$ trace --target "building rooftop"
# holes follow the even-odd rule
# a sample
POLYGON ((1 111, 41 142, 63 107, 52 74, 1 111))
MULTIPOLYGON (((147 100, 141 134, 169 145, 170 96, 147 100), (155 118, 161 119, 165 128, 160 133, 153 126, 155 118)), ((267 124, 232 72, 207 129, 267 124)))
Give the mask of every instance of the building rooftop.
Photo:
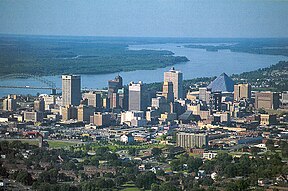
POLYGON ((207 88, 211 88, 213 93, 218 91, 225 92, 233 92, 234 90, 234 84, 235 84, 234 82, 227 74, 223 73, 219 76, 213 81, 209 84, 207 88))

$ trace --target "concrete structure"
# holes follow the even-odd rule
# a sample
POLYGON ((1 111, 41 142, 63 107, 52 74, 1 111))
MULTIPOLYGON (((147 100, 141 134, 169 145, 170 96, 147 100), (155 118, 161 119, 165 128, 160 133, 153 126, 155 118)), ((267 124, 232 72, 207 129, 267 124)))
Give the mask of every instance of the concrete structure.
POLYGON ((76 107, 69 105, 65 106, 67 107, 61 107, 61 109, 62 121, 66 121, 72 119, 77 119, 77 113, 78 115, 77 109, 76 107))
POLYGON ((34 110, 37 111, 44 112, 45 110, 45 103, 44 99, 40 98, 39 100, 35 100, 34 103, 34 110))
POLYGON ((279 97, 279 93, 273 92, 256 92, 255 97, 255 108, 258 109, 262 108, 265 109, 277 109, 279 108, 279 104, 280 100, 279 97))
POLYGON ((80 104, 77 109, 77 117, 78 121, 87 122, 91 121, 90 120, 90 116, 92 116, 94 114, 95 110, 95 108, 91 106, 87 106, 80 104))
POLYGON ((134 126, 139 127, 137 126, 142 126, 146 125, 147 122, 145 118, 144 113, 143 111, 128 111, 121 113, 121 124, 125 124, 129 126, 134 126))
POLYGON ((206 101, 204 102, 209 103, 211 99, 211 89, 209 88, 203 87, 205 88, 199 88, 199 100, 206 101))
POLYGON ((119 106, 119 100, 118 89, 123 88, 123 80, 121 76, 117 75, 114 80, 109 80, 108 83, 108 97, 110 101, 110 106, 108 107, 113 108, 118 108, 119 106))
POLYGON ((143 97, 143 85, 141 81, 139 81, 139 83, 130 82, 129 87, 129 108, 128 108, 131 112, 131 110, 142 111, 146 108, 144 108, 143 97))
POLYGON ((42 112, 32 111, 25 111, 24 114, 24 121, 27 122, 39 122, 43 121, 43 114, 42 112))
POLYGON ((3 100, 3 110, 6 111, 15 111, 17 108, 17 104, 15 99, 9 95, 8 94, 8 98, 3 100))
POLYGON ((164 82, 172 82, 173 86, 173 91, 175 100, 176 99, 182 99, 183 97, 183 76, 182 72, 178 71, 175 70, 173 66, 173 68, 167 72, 164 72, 164 82))
POLYGON ((83 94, 83 98, 88 100, 88 106, 91 106, 97 108, 102 108, 102 100, 101 95, 100 93, 92 92, 88 92, 90 93, 85 93, 83 94))
POLYGON ((240 99, 247 98, 251 98, 251 85, 249 84, 236 84, 238 85, 234 85, 234 99, 235 101, 239 101, 240 99))
POLYGON ((196 147, 200 148, 204 147, 208 145, 208 135, 206 134, 200 133, 198 134, 194 133, 179 132, 176 136, 176 145, 182 147, 186 149, 194 148, 196 147))
POLYGON ((260 116, 260 125, 273 125, 277 124, 277 119, 276 115, 262 114, 260 116))
POLYGON ((62 75, 62 106, 72 105, 77 106, 80 104, 81 98, 81 77, 77 75, 62 75))
POLYGON ((109 113, 105 113, 97 112, 95 113, 94 114, 94 115, 90 117, 90 123, 94 124, 92 125, 101 126, 109 126, 111 123, 111 115, 109 113))
POLYGON ((54 107, 54 106, 56 103, 56 99, 54 95, 48 95, 46 94, 40 97, 43 98, 45 106, 45 110, 49 110, 54 107))
POLYGON ((128 135, 124 134, 120 136, 120 141, 125 143, 126 144, 133 143, 134 141, 134 137, 130 134, 126 134, 128 135))
POLYGON ((166 100, 168 103, 173 102, 174 100, 173 85, 173 83, 171 82, 164 82, 163 85, 162 95, 166 100))

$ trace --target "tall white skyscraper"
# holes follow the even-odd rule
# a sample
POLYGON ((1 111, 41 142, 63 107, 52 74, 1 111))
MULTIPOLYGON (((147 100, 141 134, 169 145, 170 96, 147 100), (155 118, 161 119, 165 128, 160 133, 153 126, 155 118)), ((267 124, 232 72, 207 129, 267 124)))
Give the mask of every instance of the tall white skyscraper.
POLYGON ((140 111, 146 109, 144 108, 143 97, 143 92, 142 87, 143 85, 141 81, 139 81, 139 83, 130 82, 129 87, 129 110, 133 110, 140 111))
POLYGON ((178 99, 183 98, 183 76, 182 72, 178 71, 175 70, 173 66, 173 68, 167 72, 164 72, 164 82, 172 82, 173 86, 173 90, 175 99, 178 99))
POLYGON ((77 75, 62 75, 62 106, 72 105, 77 106, 80 104, 81 98, 81 77, 77 75))

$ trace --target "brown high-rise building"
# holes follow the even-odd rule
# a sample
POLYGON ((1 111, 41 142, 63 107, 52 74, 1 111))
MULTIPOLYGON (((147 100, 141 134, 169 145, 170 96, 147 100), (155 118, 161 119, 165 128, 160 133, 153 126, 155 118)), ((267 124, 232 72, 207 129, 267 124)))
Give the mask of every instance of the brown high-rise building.
POLYGON ((279 107, 280 100, 279 95, 279 93, 273 92, 257 92, 255 95, 255 108, 258 109, 262 108, 265 109, 278 109, 279 107))
POLYGON ((179 99, 183 98, 183 75, 180 71, 176 71, 173 66, 173 68, 167 72, 164 72, 164 82, 172 82, 173 86, 173 90, 174 96, 175 99, 179 99))
POLYGON ((162 96, 166 98, 164 99, 166 99, 168 103, 171 102, 175 101, 174 100, 173 85, 173 83, 171 82, 165 82, 164 81, 163 86, 162 96))
POLYGON ((251 98, 251 85, 249 84, 236 84, 238 85, 234 85, 234 100, 237 101, 241 100, 243 98, 251 98))
POLYGON ((62 106, 72 105, 77 106, 80 104, 81 98, 81 77, 77 75, 62 75, 62 106))

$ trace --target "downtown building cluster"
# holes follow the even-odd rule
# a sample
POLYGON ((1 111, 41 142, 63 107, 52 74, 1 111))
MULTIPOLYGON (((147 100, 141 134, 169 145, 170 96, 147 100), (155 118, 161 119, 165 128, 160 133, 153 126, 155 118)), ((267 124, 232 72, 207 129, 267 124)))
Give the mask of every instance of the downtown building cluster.
MULTIPOLYGON (((286 116, 279 117, 275 114, 268 113, 265 111, 275 111, 280 108, 286 107, 287 99, 287 93, 271 92, 253 92, 250 83, 237 84, 228 76, 224 72, 208 85, 193 84, 186 92, 183 87, 183 73, 173 68, 165 73, 161 91, 150 90, 148 85, 141 81, 124 84, 122 78, 119 74, 113 79, 108 81, 108 88, 103 90, 81 90, 81 75, 62 75, 62 95, 41 94, 37 97, 30 97, 10 95, 3 100, 0 122, 16 129, 28 125, 38 124, 78 127, 83 129, 75 136, 79 139, 84 136, 97 140, 112 138, 117 140, 142 141, 155 141, 155 137, 164 135, 175 136, 176 140, 175 145, 186 149, 233 146, 242 143, 260 143, 263 139, 263 132, 259 131, 259 127, 285 124, 288 120, 286 116), (147 129, 156 128, 156 133, 151 134, 147 133, 147 129), (97 129, 104 132, 98 133, 97 129)), ((71 139, 72 134, 68 132, 64 137, 71 139)), ((286 136, 285 131, 278 136, 286 136)), ((169 140, 162 143, 170 144, 169 140)))

